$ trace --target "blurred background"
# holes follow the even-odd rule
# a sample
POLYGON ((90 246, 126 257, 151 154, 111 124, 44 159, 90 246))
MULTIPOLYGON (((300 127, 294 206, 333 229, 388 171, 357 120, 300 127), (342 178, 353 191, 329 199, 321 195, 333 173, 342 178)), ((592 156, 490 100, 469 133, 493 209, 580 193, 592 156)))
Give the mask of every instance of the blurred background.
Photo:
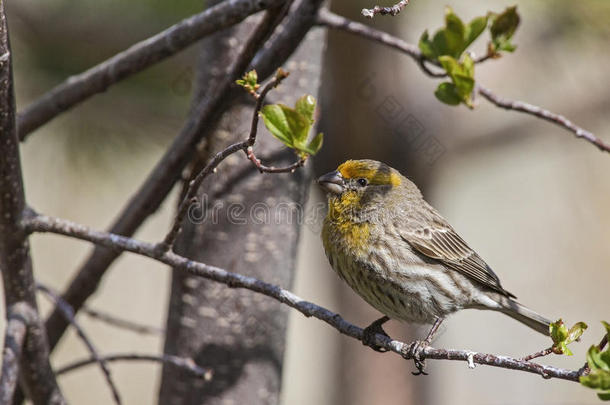
MULTIPOLYGON (((348 158, 375 158, 399 169, 418 184, 425 195, 496 272, 505 286, 524 304, 549 317, 590 324, 581 344, 573 344, 574 357, 548 357, 541 362, 575 370, 583 365, 586 349, 603 335, 600 320, 609 318, 607 287, 610 283, 610 212, 610 157, 563 129, 522 114, 500 110, 480 98, 474 111, 443 105, 432 94, 438 82, 423 75, 412 60, 396 52, 345 33, 329 32, 321 88, 320 130, 325 133, 325 145, 314 163, 317 174, 327 172, 348 158)), ((27 197, 34 209, 102 229, 107 226, 179 130, 188 110, 196 46, 108 89, 38 130, 21 146, 27 197)), ((318 321, 292 312, 284 373, 283 404, 597 404, 595 393, 572 383, 482 366, 470 371, 463 362, 428 361, 428 377, 412 377, 413 364, 393 355, 376 353, 318 321)), ((607 78, 610 3, 602 0, 505 1, 474 1, 449 3, 464 21, 517 3, 523 21, 514 39, 518 51, 476 67, 476 80, 503 96, 536 104, 563 115, 610 142, 610 91, 607 78)), ((42 1, 22 0, 8 5, 19 110, 51 87, 201 9, 201 1, 121 0, 42 1)), ((105 278, 89 306, 152 325, 165 326, 170 273, 159 263, 123 254, 105 278)), ((434 345, 521 357, 548 346, 547 340, 501 314, 470 310, 449 318, 434 345)), ((380 315, 341 283, 327 264, 319 238, 320 222, 303 225, 295 293, 339 313, 353 323, 364 327, 380 315)), ((425 28, 433 32, 442 25, 445 2, 415 0, 396 18, 378 17, 371 21, 359 17, 360 9, 373 3, 334 0, 332 10, 416 43, 425 28)), ((90 249, 88 244, 49 235, 35 235, 32 241, 35 274, 41 282, 61 291, 90 249)), ((80 314, 78 318, 102 352, 161 352, 164 339, 115 329, 80 314)), ((113 364, 111 368, 127 404, 155 404, 161 368, 156 364, 113 364)), ((111 397, 98 368, 92 367, 59 378, 60 385, 71 403, 106 404, 111 397)), ((153 242, 166 232, 176 200, 175 192, 135 236, 153 242)), ((89 355, 72 331, 68 333, 51 358, 55 367, 89 355)), ((410 328, 393 320, 386 329, 391 336, 404 341, 425 337, 426 328, 410 328)), ((312 185, 309 204, 321 203, 323 197, 312 185)), ((486 38, 480 38, 473 47, 480 54, 485 53, 486 38)), ((48 312, 47 302, 41 297, 41 306, 48 312)))

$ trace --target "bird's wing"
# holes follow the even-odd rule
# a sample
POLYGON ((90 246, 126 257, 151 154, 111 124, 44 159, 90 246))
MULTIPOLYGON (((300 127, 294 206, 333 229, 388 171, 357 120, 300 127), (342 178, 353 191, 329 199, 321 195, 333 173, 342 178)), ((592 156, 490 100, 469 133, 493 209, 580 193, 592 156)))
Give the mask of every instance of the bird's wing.
POLYGON ((402 227, 401 238, 408 243, 421 254, 438 261, 444 265, 465 275, 492 289, 509 297, 515 297, 514 295, 503 289, 497 276, 478 254, 470 248, 467 244, 443 218, 435 212, 429 212, 425 221, 410 221, 412 226, 402 227))

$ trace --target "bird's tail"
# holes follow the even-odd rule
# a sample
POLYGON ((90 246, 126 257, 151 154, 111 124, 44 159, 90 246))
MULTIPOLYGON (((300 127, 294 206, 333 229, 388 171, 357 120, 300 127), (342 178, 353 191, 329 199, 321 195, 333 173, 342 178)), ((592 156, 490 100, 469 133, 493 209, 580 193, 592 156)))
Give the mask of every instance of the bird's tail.
POLYGON ((502 312, 516 320, 545 335, 549 336, 550 332, 549 329, 549 325, 552 321, 546 318, 526 307, 510 299, 505 299, 503 303, 504 308, 499 310, 502 312))

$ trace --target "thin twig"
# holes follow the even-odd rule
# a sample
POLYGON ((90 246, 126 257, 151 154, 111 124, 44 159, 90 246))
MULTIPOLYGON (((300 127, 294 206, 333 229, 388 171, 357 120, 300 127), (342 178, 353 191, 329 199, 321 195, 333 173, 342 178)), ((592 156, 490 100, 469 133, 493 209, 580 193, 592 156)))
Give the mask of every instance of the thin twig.
POLYGON ((92 318, 103 322, 109 325, 141 334, 162 335, 166 332, 163 328, 140 324, 130 320, 120 318, 113 315, 84 306, 81 310, 82 312, 92 318))
POLYGON ((179 233, 186 215, 192 205, 197 202, 196 195, 202 183, 209 174, 215 171, 218 165, 229 156, 239 151, 244 151, 247 155, 247 150, 252 147, 256 140, 258 119, 259 113, 265 98, 269 91, 279 85, 289 74, 279 68, 276 74, 263 88, 257 98, 255 109, 253 115, 250 134, 246 140, 232 144, 216 154, 210 161, 197 175, 189 184, 185 196, 181 202, 171 228, 164 239, 159 245, 159 250, 164 251, 171 249, 179 233))
POLYGON ((28 134, 70 108, 94 95, 104 91, 110 86, 163 60, 181 51, 205 36, 238 23, 250 15, 267 8, 272 8, 284 4, 286 0, 235 0, 230 2, 223 2, 178 23, 157 34, 138 43, 80 74, 70 77, 49 91, 22 111, 18 117, 18 133, 21 140, 25 139, 28 134))
POLYGON ((318 13, 316 21, 317 25, 340 30, 350 33, 355 34, 367 39, 372 40, 393 48, 411 57, 415 60, 420 60, 423 56, 418 47, 392 35, 336 14, 331 12, 327 9, 321 8, 318 13))
POLYGON ((256 102, 254 112, 252 118, 250 128, 250 132, 247 141, 249 146, 254 145, 257 135, 257 130, 259 119, 259 113, 262 108, 267 95, 270 91, 278 86, 284 79, 288 77, 290 73, 280 68, 277 71, 275 75, 262 89, 259 94, 255 93, 256 102))
MULTIPOLYGON (((206 368, 199 367, 192 359, 170 355, 142 354, 113 354, 100 357, 103 362, 128 361, 149 361, 172 365, 187 371, 196 377, 209 382, 213 377, 213 370, 206 368)), ((60 368, 56 372, 57 375, 61 375, 88 365, 95 363, 96 359, 90 358, 71 363, 60 368)))
POLYGON ((388 15, 395 16, 401 12, 403 8, 409 4, 409 0, 402 0, 390 7, 383 7, 376 5, 370 9, 362 9, 361 14, 366 17, 372 19, 376 14, 384 15, 388 15))
POLYGON ((255 155, 251 146, 246 149, 246 155, 251 162, 253 163, 260 173, 269 173, 273 174, 280 173, 293 173, 297 168, 302 167, 306 163, 307 159, 306 157, 301 158, 289 166, 277 168, 273 166, 269 166, 263 165, 259 159, 255 155))
POLYGON ((521 360, 525 361, 529 361, 536 358, 546 356, 552 353, 553 353, 553 351, 552 346, 548 348, 544 349, 534 353, 526 356, 521 359, 521 360))
POLYGON ((437 66, 437 65, 426 58, 422 55, 417 61, 420 68, 425 74, 431 77, 436 78, 444 78, 448 76, 446 72, 436 71, 433 70, 429 68, 427 64, 429 63, 434 65, 437 66))
POLYGON ((79 337, 84 343, 91 355, 93 360, 98 363, 102 371, 113 396, 114 402, 120 405, 122 402, 117 388, 112 379, 111 373, 106 364, 99 355, 97 350, 90 339, 76 320, 74 316, 74 312, 70 305, 55 292, 43 285, 37 283, 37 289, 45 294, 55 305, 57 309, 59 309, 68 321, 75 329, 79 337))
MULTIPOLYGON (((343 319, 340 315, 320 306, 302 299, 291 292, 280 287, 251 277, 229 272, 221 268, 190 260, 171 251, 162 252, 153 244, 126 237, 93 230, 87 227, 67 220, 31 213, 22 223, 28 232, 50 232, 88 241, 111 249, 135 253, 162 262, 173 268, 188 272, 189 274, 223 283, 232 288, 244 288, 270 297, 297 310, 308 317, 314 317, 327 323, 343 334, 362 341, 364 330, 343 319)), ((420 358, 455 360, 523 371, 540 375, 546 378, 557 378, 577 382, 579 377, 578 371, 563 369, 520 360, 508 357, 462 350, 437 349, 432 347, 426 347, 420 351, 420 358)), ((414 346, 417 342, 408 344, 377 334, 374 343, 407 359, 411 358, 414 346)))
POLYGON ((477 85, 477 92, 492 103, 501 108, 517 111, 532 115, 560 126, 574 133, 577 138, 581 138, 597 146, 601 151, 610 152, 610 145, 598 138, 592 133, 572 123, 569 119, 562 115, 554 113, 542 108, 525 102, 512 100, 497 95, 482 85, 477 85))
MULTIPOLYGON (((437 64, 436 62, 426 59, 417 47, 391 35, 332 13, 326 10, 320 10, 317 21, 319 25, 342 30, 382 44, 398 50, 414 59, 425 74, 437 78, 446 76, 443 74, 434 72, 427 67, 425 63, 437 64)), ((477 85, 476 91, 492 103, 501 108, 527 113, 560 126, 574 133, 576 137, 581 138, 598 147, 601 151, 610 152, 610 145, 601 140, 592 133, 576 125, 564 116, 551 112, 540 107, 523 102, 510 100, 497 95, 483 86, 477 85)), ((494 57, 488 54, 475 60, 480 63, 494 57)))
POLYGON ((500 57, 502 55, 498 53, 493 53, 488 50, 483 56, 473 58, 473 60, 475 64, 480 63, 482 63, 490 59, 495 59, 500 57))

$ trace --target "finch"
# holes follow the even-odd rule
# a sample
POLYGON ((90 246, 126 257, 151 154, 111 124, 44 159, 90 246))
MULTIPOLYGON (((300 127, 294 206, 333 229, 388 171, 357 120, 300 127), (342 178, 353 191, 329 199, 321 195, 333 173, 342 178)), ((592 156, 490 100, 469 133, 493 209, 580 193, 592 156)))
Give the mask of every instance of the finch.
POLYGON ((472 250, 441 215, 425 201, 416 185, 394 169, 383 163, 372 160, 348 160, 334 171, 319 177, 318 183, 327 194, 329 211, 323 223, 322 238, 325 251, 332 268, 356 293, 385 316, 365 329, 365 339, 369 333, 384 333, 380 326, 390 318, 408 322, 434 325, 425 342, 430 343, 432 336, 445 317, 462 309, 472 308, 499 311, 543 334, 549 335, 549 325, 551 321, 516 302, 515 296, 503 288, 498 277, 476 252, 472 250))

